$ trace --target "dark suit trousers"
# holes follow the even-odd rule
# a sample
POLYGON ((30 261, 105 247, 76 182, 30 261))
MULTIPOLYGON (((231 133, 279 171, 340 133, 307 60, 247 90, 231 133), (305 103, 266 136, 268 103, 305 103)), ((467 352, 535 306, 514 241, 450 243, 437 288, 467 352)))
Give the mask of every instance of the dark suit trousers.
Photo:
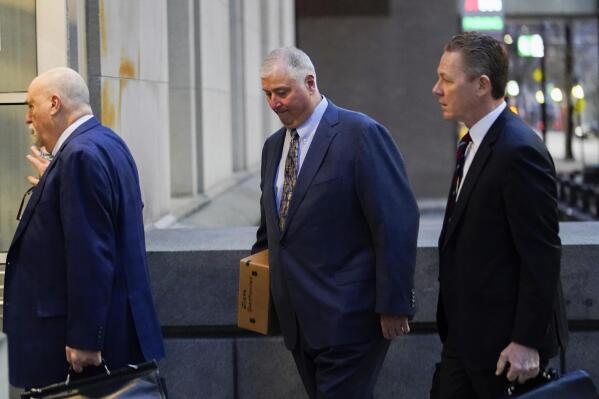
MULTIPOLYGON (((495 368, 482 370, 473 370, 466 367, 460 359, 460 357, 454 347, 446 343, 443 348, 440 372, 440 399, 497 399, 505 397, 507 388, 509 383, 505 376, 506 372, 499 376, 495 376, 495 368)), ((535 386, 528 381, 517 389, 518 395, 528 391, 535 386)), ((548 359, 540 359, 541 370, 548 365, 548 359)))
POLYGON ((440 372, 440 399, 496 399, 504 397, 508 386, 508 382, 504 375, 499 376, 495 376, 495 369, 473 370, 466 367, 461 360, 459 355, 455 349, 450 345, 445 344, 443 348, 440 372))
POLYGON ((295 362, 305 388, 311 399, 372 399, 375 384, 389 346, 389 341, 383 338, 373 340, 361 343, 316 349, 310 348, 306 342, 301 331, 298 331, 298 341, 292 352, 295 362))

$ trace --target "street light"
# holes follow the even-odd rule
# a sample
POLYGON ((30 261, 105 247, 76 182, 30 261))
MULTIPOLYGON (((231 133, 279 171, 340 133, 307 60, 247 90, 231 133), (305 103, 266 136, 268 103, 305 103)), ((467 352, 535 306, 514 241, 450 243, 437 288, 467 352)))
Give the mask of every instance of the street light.
POLYGON ((545 103, 545 99, 544 94, 542 90, 537 90, 535 94, 536 101, 540 104, 544 104, 545 103))
POLYGON ((507 92, 509 96, 514 97, 518 96, 519 94, 519 86, 518 82, 514 80, 510 80, 507 84, 507 92))
POLYGON ((554 87, 551 91, 550 95, 552 100, 557 103, 563 101, 563 94, 562 90, 557 87, 554 87))
POLYGON ((584 99, 584 92, 583 87, 579 84, 577 84, 573 86, 571 92, 572 97, 577 100, 581 100, 584 99))

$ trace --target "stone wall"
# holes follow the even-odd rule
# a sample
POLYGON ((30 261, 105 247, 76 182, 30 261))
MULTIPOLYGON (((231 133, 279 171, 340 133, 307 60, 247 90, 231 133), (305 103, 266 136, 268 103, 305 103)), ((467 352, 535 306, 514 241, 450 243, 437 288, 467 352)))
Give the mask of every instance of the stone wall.
MULTIPOLYGON (((442 120, 439 106, 431 91, 436 79, 436 71, 444 45, 458 30, 457 2, 449 1, 425 0, 417 1, 389 0, 388 14, 360 15, 297 15, 297 44, 311 56, 317 71, 319 88, 323 94, 330 97, 337 105, 366 113, 384 124, 391 132, 403 155, 411 182, 418 198, 446 198, 454 155, 456 125, 442 120)), ((376 2, 370 2, 372 7, 376 7, 376 2)), ((339 4, 343 0, 331 2, 339 4)))
POLYGON ((179 215, 176 208, 192 207, 204 196, 211 197, 236 183, 240 174, 256 171, 259 167, 261 148, 265 138, 278 126, 262 95, 258 69, 265 54, 273 47, 295 44, 293 0, 146 0, 89 0, 86 5, 86 38, 87 64, 78 66, 80 70, 86 68, 94 112, 102 121, 125 139, 138 165, 145 208, 144 214, 147 225, 179 215))
MULTIPOLYGON (((173 398, 287 398, 306 398, 290 354, 285 348, 280 336, 262 336, 235 328, 239 259, 247 255, 255 234, 255 228, 238 228, 205 230, 187 229, 149 231, 147 237, 149 258, 155 299, 166 342, 167 357, 160 365, 173 398)), ((434 321, 437 292, 437 252, 436 243, 440 227, 437 221, 421 225, 418 248, 416 281, 418 311, 411 334, 392 343, 376 388, 377 398, 427 398, 435 362, 439 359, 441 346, 435 330, 434 321)), ((599 382, 599 275, 596 270, 599 257, 599 223, 562 223, 563 258, 562 277, 571 332, 570 343, 566 356, 568 370, 584 368, 599 382)))

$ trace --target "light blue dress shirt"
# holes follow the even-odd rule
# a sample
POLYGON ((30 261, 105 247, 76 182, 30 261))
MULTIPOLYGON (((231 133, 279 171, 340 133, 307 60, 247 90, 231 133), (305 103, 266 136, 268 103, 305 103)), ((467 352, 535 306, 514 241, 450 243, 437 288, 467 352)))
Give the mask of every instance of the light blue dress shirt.
MULTIPOLYGON (((328 105, 327 99, 323 96, 321 101, 314 110, 310 117, 299 126, 296 129, 299 136, 299 159, 298 176, 316 131, 324 113, 328 105)), ((283 189, 285 164, 291 140, 291 130, 287 129, 285 136, 283 148, 280 160, 274 187, 276 200, 277 209, 279 209, 283 189)))

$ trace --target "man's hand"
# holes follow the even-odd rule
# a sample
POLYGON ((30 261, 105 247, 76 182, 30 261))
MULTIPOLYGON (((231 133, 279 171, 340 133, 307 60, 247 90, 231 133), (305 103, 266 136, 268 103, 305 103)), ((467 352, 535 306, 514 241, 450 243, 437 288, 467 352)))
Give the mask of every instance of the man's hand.
POLYGON ((38 184, 39 180, 49 165, 50 161, 42 156, 42 152, 44 153, 46 152, 44 148, 39 148, 35 146, 30 147, 31 154, 26 155, 27 161, 36 169, 38 173, 38 177, 32 176, 28 176, 27 179, 34 186, 38 184))
POLYGON ((410 331, 410 329, 408 321, 408 317, 404 316, 392 315, 381 315, 380 318, 381 329, 384 337, 389 340, 408 334, 410 331))
POLYGON ((66 346, 65 348, 67 361, 71 366, 75 372, 79 373, 82 372, 85 367, 93 365, 94 366, 98 366, 102 363, 101 352, 97 351, 82 350, 73 348, 66 346))
POLYGON ((497 364, 496 375, 498 376, 502 374, 508 362, 510 364, 506 376, 509 381, 514 381, 517 379, 520 384, 524 383, 527 380, 536 376, 539 372, 539 355, 536 349, 521 345, 514 342, 511 342, 500 354, 497 364))

